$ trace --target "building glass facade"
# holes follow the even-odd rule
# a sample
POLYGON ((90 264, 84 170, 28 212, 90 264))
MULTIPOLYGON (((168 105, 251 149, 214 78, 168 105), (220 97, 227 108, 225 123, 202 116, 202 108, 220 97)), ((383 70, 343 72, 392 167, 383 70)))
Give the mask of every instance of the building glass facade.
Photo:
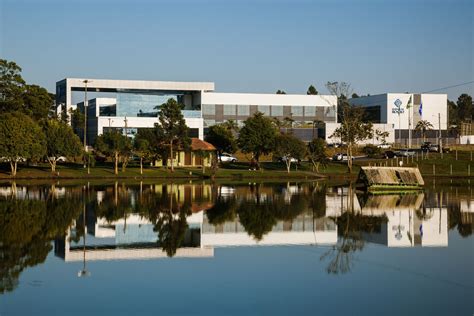
POLYGON ((128 93, 124 93, 118 92, 116 95, 117 104, 116 105, 116 116, 143 117, 156 117, 159 110, 154 107, 158 107, 164 103, 166 103, 168 99, 172 98, 177 100, 177 95, 158 95, 148 94, 128 93))

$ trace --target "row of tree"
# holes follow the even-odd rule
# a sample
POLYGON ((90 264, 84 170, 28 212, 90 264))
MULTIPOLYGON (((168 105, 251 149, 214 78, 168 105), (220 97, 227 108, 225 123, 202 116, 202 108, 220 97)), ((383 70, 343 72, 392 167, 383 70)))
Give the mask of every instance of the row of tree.
POLYGON ((250 155, 250 159, 253 165, 256 169, 260 169, 260 160, 263 155, 272 154, 279 157, 286 165, 288 173, 290 171, 292 162, 308 158, 313 164, 314 170, 319 171, 319 165, 325 165, 327 160, 325 152, 325 142, 321 139, 314 139, 308 145, 293 135, 291 129, 284 132, 280 131, 281 124, 278 120, 266 117, 261 112, 257 112, 243 122, 243 126, 239 129, 237 125, 234 121, 229 121, 211 126, 205 138, 210 143, 214 145, 220 155, 224 152, 233 153, 239 150, 244 153, 250 155))

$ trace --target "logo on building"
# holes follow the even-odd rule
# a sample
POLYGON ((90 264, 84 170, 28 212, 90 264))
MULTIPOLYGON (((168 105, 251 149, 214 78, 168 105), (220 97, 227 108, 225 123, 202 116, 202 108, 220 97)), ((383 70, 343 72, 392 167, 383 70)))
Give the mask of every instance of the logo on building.
POLYGON ((392 108, 392 113, 397 114, 399 114, 404 113, 404 109, 401 107, 402 103, 402 101, 400 99, 396 99, 394 102, 395 107, 392 108))

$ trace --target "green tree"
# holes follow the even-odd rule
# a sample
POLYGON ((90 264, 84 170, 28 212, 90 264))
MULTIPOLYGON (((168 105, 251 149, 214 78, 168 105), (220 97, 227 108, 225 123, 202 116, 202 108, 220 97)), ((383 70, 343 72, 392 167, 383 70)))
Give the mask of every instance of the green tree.
POLYGON ((448 100, 448 112, 449 124, 459 124, 459 119, 457 111, 457 104, 454 102, 450 100, 448 100))
POLYGON ((280 90, 280 89, 276 91, 276 94, 285 94, 287 93, 283 90, 280 90))
POLYGON ((74 133, 70 126, 57 120, 49 120, 44 125, 43 129, 46 139, 46 155, 51 167, 51 171, 55 172, 57 161, 60 156, 64 156, 68 157, 81 155, 82 145, 79 138, 74 133))
POLYGON ((340 127, 338 127, 330 137, 338 138, 348 146, 346 151, 348 159, 347 162, 349 174, 352 170, 353 148, 357 143, 373 137, 373 127, 372 123, 363 122, 364 114, 363 109, 359 107, 350 106, 346 101, 342 103, 342 119, 340 127))
MULTIPOLYGON (((135 135, 135 140, 139 139, 141 141, 146 141, 148 146, 147 151, 148 157, 154 161, 160 159, 167 160, 167 147, 163 142, 161 133, 161 129, 152 128, 154 129, 145 128, 147 129, 139 129, 136 136, 135 135)), ((138 144, 141 146, 144 144, 138 144)))
POLYGON ((129 156, 132 147, 130 139, 126 136, 123 135, 116 130, 112 130, 114 131, 109 131, 97 137, 95 145, 98 151, 109 157, 112 157, 114 162, 114 174, 117 175, 118 173, 118 165, 121 157, 125 155, 129 156))
POLYGON ((469 95, 464 93, 460 95, 457 101, 458 117, 462 120, 466 120, 471 121, 474 113, 473 108, 473 104, 472 97, 469 95))
POLYGON ((308 88, 307 93, 307 95, 318 95, 318 92, 316 88, 312 85, 311 84, 308 88))
POLYGON ((352 96, 350 97, 355 98, 359 98, 359 95, 356 93, 352 93, 352 96))
POLYGON ((389 135, 389 132, 387 131, 382 131, 378 129, 376 129, 375 132, 376 139, 381 141, 382 144, 387 144, 386 139, 389 135))
POLYGON ((140 159, 140 174, 143 174, 143 160, 148 158, 151 157, 150 146, 150 145, 147 139, 139 136, 137 135, 134 140, 133 145, 133 153, 137 155, 140 159))
POLYGON ((426 133, 427 130, 431 130, 433 127, 433 126, 429 121, 425 120, 421 120, 416 124, 415 129, 415 130, 420 131, 422 135, 423 139, 423 141, 425 141, 426 133))
POLYGON ((328 160, 326 153, 326 142, 322 139, 318 138, 314 138, 308 145, 307 150, 307 156, 308 158, 311 162, 313 166, 313 171, 319 172, 319 168, 321 164, 324 168, 327 164, 328 160))
POLYGON ((168 147, 171 166, 171 172, 174 172, 174 151, 181 149, 185 150, 190 146, 191 140, 188 135, 188 128, 185 123, 185 121, 181 111, 183 109, 183 105, 179 104, 176 100, 170 98, 167 102, 158 107, 159 111, 159 124, 155 124, 156 133, 159 137, 162 143, 168 147))
POLYGON ((21 75, 21 68, 14 62, 10 62, 4 59, 0 59, 0 113, 18 111, 23 111, 23 96, 25 88, 25 82, 21 75))
POLYGON ((229 130, 234 133, 238 133, 239 129, 239 127, 236 121, 234 120, 230 119, 220 124, 229 130))
POLYGON ((54 96, 45 89, 36 85, 27 85, 21 75, 21 68, 14 62, 10 62, 4 59, 0 59, 0 112, 13 112, 18 111, 23 113, 38 121, 47 119, 54 104, 53 100, 54 96))
POLYGON ((276 136, 274 153, 280 157, 285 163, 287 168, 287 172, 290 173, 292 159, 301 160, 306 152, 306 145, 301 140, 290 134, 281 134, 276 136))
POLYGON ((82 142, 85 119, 85 116, 83 112, 81 112, 79 108, 77 108, 73 110, 70 110, 71 124, 72 127, 77 136, 79 134, 82 142))
POLYGON ((275 140, 277 135, 277 131, 273 124, 272 120, 266 117, 260 112, 256 112, 253 116, 246 119, 243 126, 240 131, 238 140, 238 144, 243 153, 251 153, 252 157, 255 161, 258 169, 260 168, 259 159, 262 154, 268 154, 273 151, 275 144, 275 140))
POLYGON ((205 140, 215 146, 219 154, 220 157, 223 152, 234 153, 237 148, 237 143, 233 133, 229 127, 223 124, 218 124, 210 126, 207 134, 205 140))
POLYGON ((8 113, 0 114, 0 157, 9 162, 11 169, 11 175, 15 178, 17 171, 17 162, 23 159, 33 159, 42 157, 45 152, 45 137, 40 127, 29 117, 23 114, 16 112, 12 113, 8 113))
POLYGON ((51 110, 54 104, 54 95, 50 94, 46 89, 36 85, 25 85, 25 89, 23 95, 24 109, 24 113, 28 115, 37 121, 46 120, 49 116, 51 114, 51 110))

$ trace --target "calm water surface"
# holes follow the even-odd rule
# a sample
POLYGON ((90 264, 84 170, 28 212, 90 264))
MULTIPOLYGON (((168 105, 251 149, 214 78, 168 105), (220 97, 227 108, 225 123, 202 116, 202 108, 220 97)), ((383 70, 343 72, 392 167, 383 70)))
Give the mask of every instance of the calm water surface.
POLYGON ((117 182, 106 185, 87 184, 78 186, 58 183, 51 185, 0 184, 0 315, 170 314, 243 315, 251 314, 388 315, 473 315, 474 311, 474 198, 471 186, 429 186, 423 193, 373 196, 359 193, 350 186, 330 186, 323 183, 237 184, 219 185, 207 183, 165 184, 130 184, 117 182))

